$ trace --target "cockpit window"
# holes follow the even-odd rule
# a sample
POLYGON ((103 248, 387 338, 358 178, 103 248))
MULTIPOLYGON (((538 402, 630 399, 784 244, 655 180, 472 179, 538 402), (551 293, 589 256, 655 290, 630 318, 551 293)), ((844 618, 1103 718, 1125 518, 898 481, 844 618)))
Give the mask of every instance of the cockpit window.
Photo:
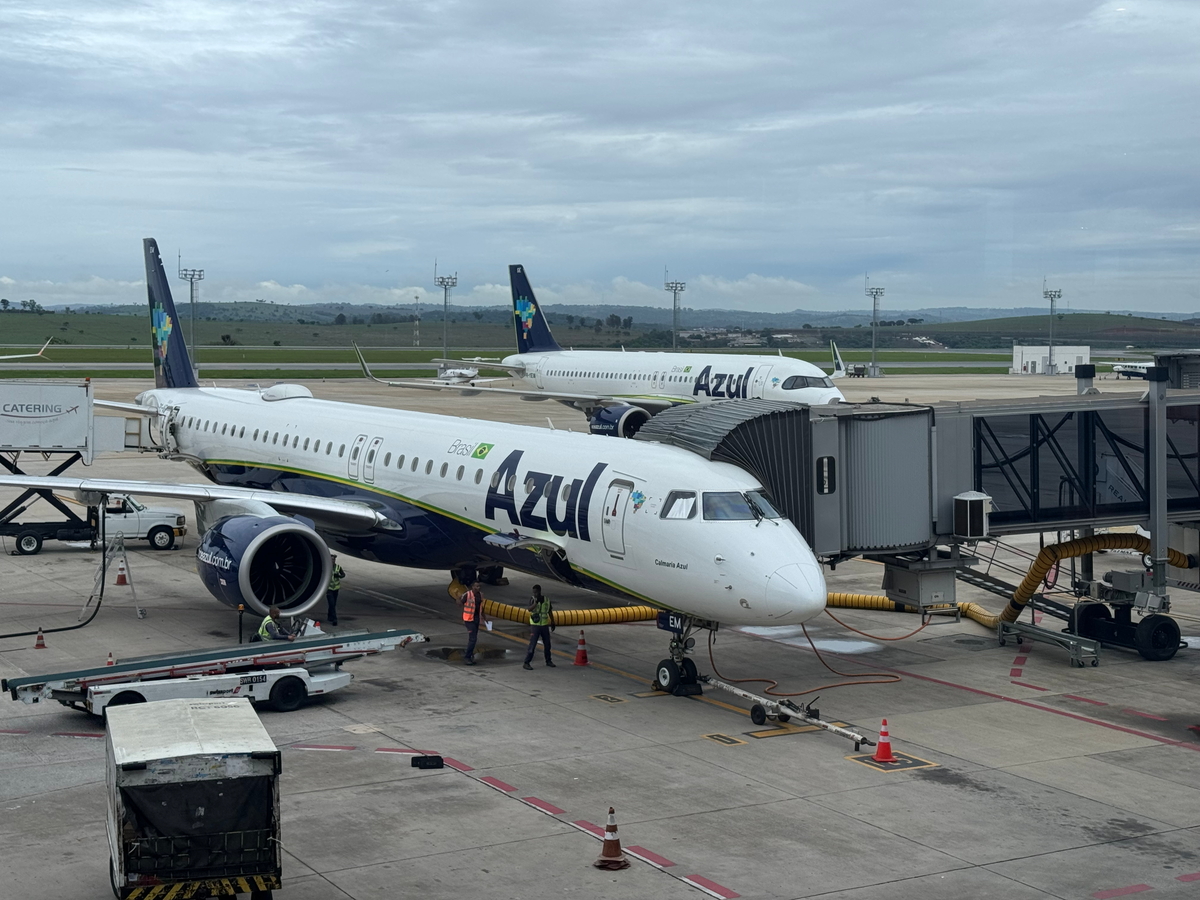
POLYGON ((740 492, 704 492, 703 497, 703 519, 708 520, 752 520, 757 518, 745 497, 740 492))
POLYGON ((806 388, 831 388, 834 386, 832 381, 828 376, 821 377, 813 376, 793 375, 784 380, 781 386, 782 390, 794 390, 806 388))
POLYGON ((753 508, 758 510, 764 518, 770 519, 783 518, 783 514, 776 510, 765 491, 759 490, 747 492, 746 498, 753 508))
POLYGON ((696 493, 689 491, 672 491, 668 496, 664 504, 660 517, 664 519, 690 519, 694 517, 696 512, 696 493))

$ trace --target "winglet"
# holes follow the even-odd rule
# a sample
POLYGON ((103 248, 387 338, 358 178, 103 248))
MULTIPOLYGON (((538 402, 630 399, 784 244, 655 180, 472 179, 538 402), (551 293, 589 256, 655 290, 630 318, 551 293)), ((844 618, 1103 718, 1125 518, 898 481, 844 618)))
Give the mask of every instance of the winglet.
POLYGON ((369 367, 361 350, 355 342, 351 342, 357 356, 363 373, 366 378, 375 382, 383 384, 389 384, 389 383, 373 375, 369 367))
POLYGON ((834 341, 830 342, 833 359, 833 371, 830 377, 834 379, 840 378, 846 376, 846 366, 834 341))

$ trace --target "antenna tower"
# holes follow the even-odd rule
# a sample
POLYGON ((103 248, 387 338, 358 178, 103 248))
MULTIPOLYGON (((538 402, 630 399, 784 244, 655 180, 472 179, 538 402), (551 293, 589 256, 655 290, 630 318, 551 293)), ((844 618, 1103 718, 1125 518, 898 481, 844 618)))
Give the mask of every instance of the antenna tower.
POLYGON ((193 368, 195 373, 199 371, 195 340, 195 323, 196 303, 198 292, 198 282, 204 279, 204 269, 184 269, 181 265, 181 253, 178 257, 179 264, 178 271, 178 278, 189 282, 190 290, 190 314, 191 318, 190 329, 190 351, 193 368))

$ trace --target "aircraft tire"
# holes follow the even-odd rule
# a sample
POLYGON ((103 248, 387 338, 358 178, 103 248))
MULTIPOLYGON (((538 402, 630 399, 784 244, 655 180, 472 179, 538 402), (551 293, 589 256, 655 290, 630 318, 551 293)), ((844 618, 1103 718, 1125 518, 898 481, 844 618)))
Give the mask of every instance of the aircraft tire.
POLYGON ((680 667, 671 659, 668 658, 661 661, 657 668, 657 682, 662 690, 671 694, 680 683, 680 667))

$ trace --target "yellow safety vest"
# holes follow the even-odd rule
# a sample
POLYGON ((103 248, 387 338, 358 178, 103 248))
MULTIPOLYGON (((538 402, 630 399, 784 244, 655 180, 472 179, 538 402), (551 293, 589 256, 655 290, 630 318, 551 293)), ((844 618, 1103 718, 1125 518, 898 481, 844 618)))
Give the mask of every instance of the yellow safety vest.
POLYGON ((263 620, 258 631, 258 635, 262 641, 268 641, 273 639, 270 634, 267 627, 272 621, 272 617, 268 614, 263 620))

